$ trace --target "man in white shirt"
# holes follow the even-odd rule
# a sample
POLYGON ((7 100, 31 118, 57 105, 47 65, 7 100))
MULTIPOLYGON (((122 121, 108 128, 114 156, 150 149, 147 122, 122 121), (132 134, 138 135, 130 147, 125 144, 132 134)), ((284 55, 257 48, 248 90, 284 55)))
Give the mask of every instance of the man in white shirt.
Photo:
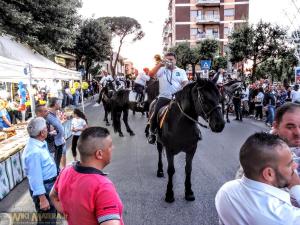
POLYGON ((300 203, 300 179, 296 171, 298 165, 294 162, 288 145, 276 135, 265 133, 255 133, 248 138, 241 148, 240 153, 240 162, 244 170, 244 176, 240 179, 230 181, 224 184, 216 194, 215 203, 216 207, 221 223, 225 225, 273 225, 277 224, 288 225, 300 224, 300 209, 293 206, 290 200, 290 195, 293 195, 298 203, 300 203), (281 188, 290 188, 290 194, 284 190, 281 188))
POLYGON ((113 81, 113 77, 109 74, 108 75, 107 71, 103 71, 103 76, 100 81, 100 83, 102 87, 106 86, 107 82, 109 81, 113 81))
POLYGON ((297 83, 294 87, 294 90, 291 91, 291 98, 292 102, 295 102, 300 103, 300 95, 299 86, 297 83))
POLYGON ((140 104, 143 100, 144 96, 144 91, 146 84, 146 82, 150 80, 150 76, 148 75, 149 71, 149 69, 148 68, 144 68, 143 71, 146 73, 139 73, 134 82, 134 90, 137 94, 137 98, 136 98, 140 104))
POLYGON ((173 94, 179 91, 188 83, 188 79, 186 73, 183 69, 176 67, 176 57, 175 53, 169 52, 165 54, 165 59, 156 65, 149 74, 149 75, 153 77, 157 77, 159 81, 159 94, 157 103, 156 103, 154 111, 150 119, 150 133, 148 141, 150 144, 154 144, 156 140, 155 133, 158 125, 157 116, 158 113, 161 108, 166 105, 171 101, 173 94))

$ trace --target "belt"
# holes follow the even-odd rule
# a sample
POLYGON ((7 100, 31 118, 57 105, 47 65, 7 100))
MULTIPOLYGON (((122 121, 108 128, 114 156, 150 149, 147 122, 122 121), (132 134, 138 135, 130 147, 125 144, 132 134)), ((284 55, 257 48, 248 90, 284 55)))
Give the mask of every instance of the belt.
POLYGON ((52 183, 56 180, 57 176, 54 177, 43 181, 44 184, 52 183))

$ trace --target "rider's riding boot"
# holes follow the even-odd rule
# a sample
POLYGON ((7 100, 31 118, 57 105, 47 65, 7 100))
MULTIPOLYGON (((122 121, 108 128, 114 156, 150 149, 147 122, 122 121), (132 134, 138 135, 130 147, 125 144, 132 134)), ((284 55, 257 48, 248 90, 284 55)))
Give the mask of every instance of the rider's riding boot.
POLYGON ((156 140, 156 135, 155 134, 151 132, 149 135, 148 139, 148 143, 151 144, 155 144, 156 140))

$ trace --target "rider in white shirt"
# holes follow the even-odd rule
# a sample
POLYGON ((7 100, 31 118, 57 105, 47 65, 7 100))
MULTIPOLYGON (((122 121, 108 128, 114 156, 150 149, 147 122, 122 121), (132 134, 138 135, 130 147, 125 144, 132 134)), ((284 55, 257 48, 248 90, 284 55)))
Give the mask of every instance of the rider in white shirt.
POLYGON ((150 76, 158 77, 159 83, 159 94, 157 103, 156 103, 154 111, 150 119, 150 133, 148 142, 151 144, 154 144, 156 139, 155 132, 158 126, 157 115, 160 109, 171 101, 173 94, 179 91, 188 83, 188 79, 186 73, 183 69, 176 67, 176 57, 175 53, 170 52, 165 54, 165 60, 157 64, 150 73, 150 76))
POLYGON ((150 80, 150 76, 148 75, 149 71, 149 69, 148 68, 144 68, 143 71, 146 73, 139 73, 134 82, 134 91, 137 92, 137 98, 138 102, 142 102, 144 97, 144 91, 146 84, 146 82, 150 80))
POLYGON ((102 87, 106 86, 107 82, 109 81, 113 81, 113 77, 109 74, 108 75, 107 71, 103 71, 103 76, 101 80, 100 79, 100 83, 102 87))

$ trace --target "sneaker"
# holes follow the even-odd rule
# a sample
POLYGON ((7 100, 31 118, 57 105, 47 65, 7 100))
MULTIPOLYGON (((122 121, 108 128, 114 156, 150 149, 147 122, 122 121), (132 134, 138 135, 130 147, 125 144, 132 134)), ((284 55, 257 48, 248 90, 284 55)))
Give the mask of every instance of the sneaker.
POLYGON ((148 143, 151 144, 155 144, 156 140, 156 135, 152 133, 152 134, 149 135, 148 139, 148 143))

